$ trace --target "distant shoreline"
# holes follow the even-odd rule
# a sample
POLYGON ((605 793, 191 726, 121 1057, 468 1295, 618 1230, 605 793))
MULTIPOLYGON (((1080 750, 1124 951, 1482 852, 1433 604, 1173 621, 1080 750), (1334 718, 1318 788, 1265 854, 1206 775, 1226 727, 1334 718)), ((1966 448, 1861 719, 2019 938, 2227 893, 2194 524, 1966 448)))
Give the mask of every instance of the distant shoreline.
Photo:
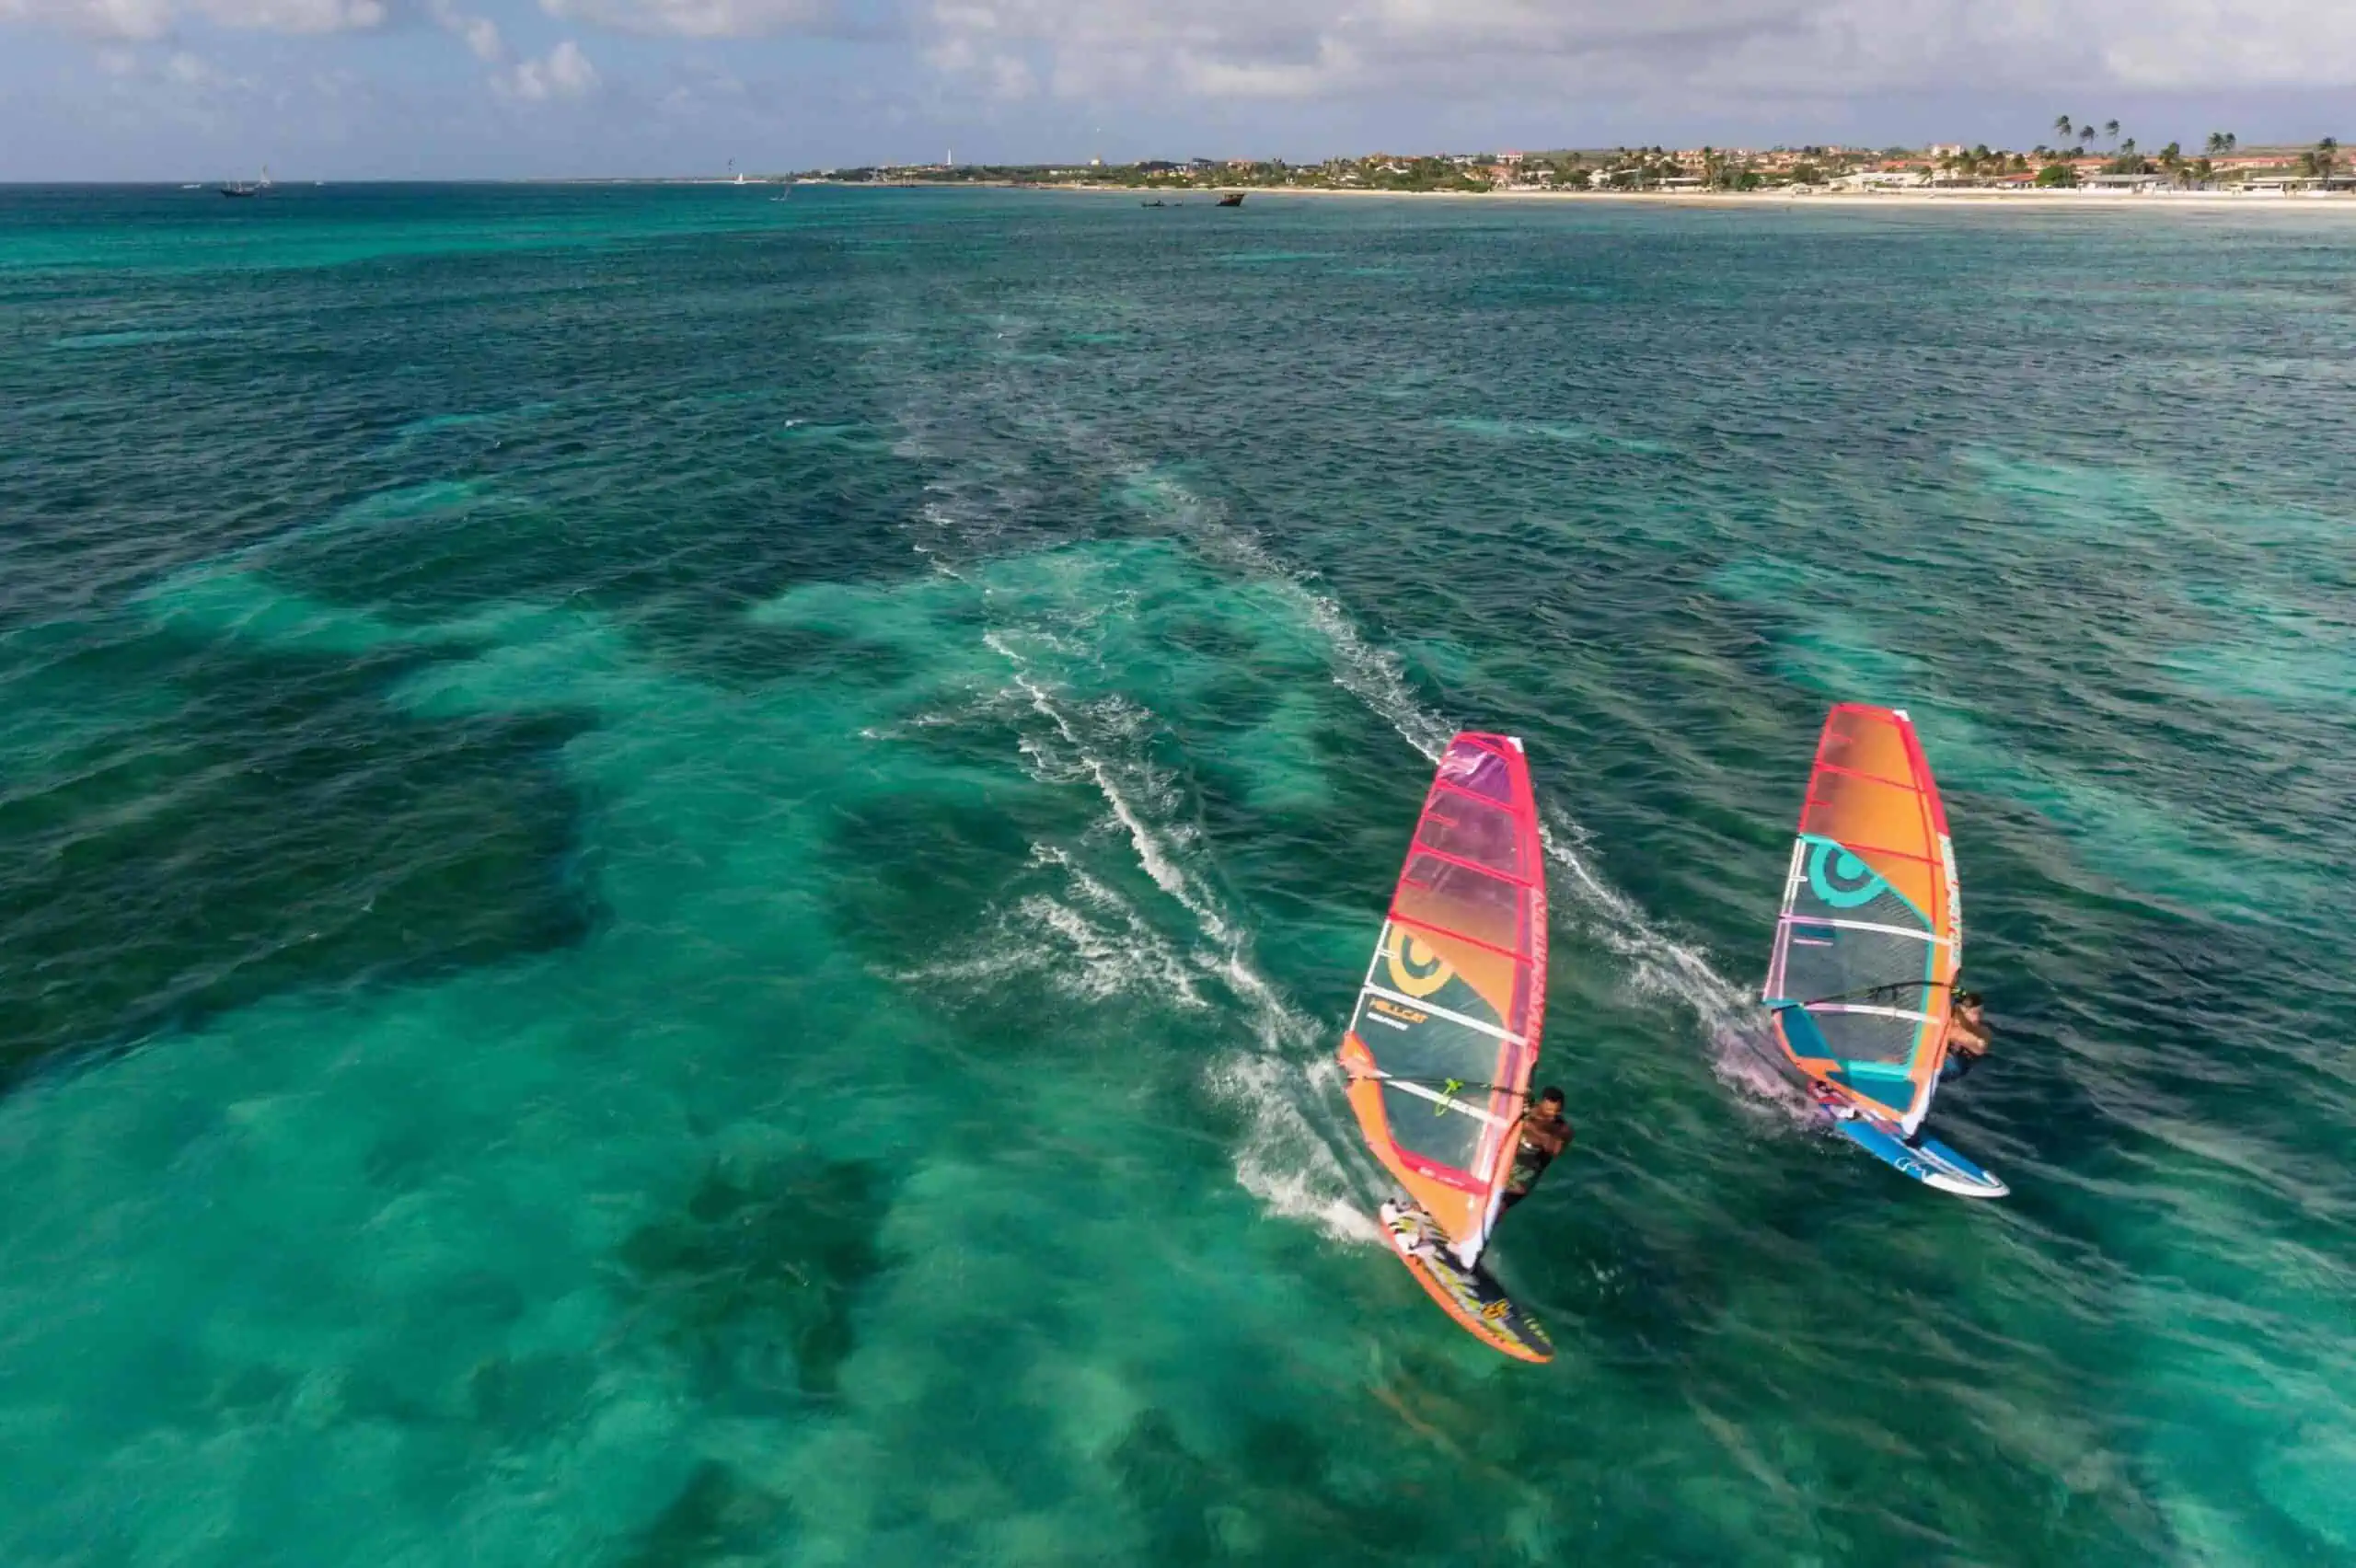
MULTIPOLYGON (((1295 197, 1359 199, 1378 198, 1519 202, 1620 202, 1720 208, 1942 206, 2070 207, 2109 210, 2251 209, 2356 213, 2356 193, 2301 194, 2168 190, 2143 193, 2063 189, 2005 190, 1998 189, 1911 189, 1794 193, 1789 191, 1717 192, 1589 190, 1395 190, 1315 187, 1147 188, 1092 184, 1026 184, 1009 181, 1004 188, 1169 200, 1209 197, 1240 189, 1250 199, 1295 197)), ((953 189, 960 182, 910 182, 904 188, 953 189)))
POLYGON ((1497 202, 1619 202, 1680 207, 1742 208, 1804 206, 1852 209, 1910 206, 2018 207, 2145 211, 2247 210, 2356 213, 2356 192, 2305 193, 2159 190, 2142 192, 2059 188, 2011 189, 1883 189, 1840 191, 1685 191, 1519 190, 1415 190, 1306 186, 1203 186, 1181 188, 1008 180, 928 180, 850 181, 803 178, 775 183, 814 185, 846 190, 1002 190, 1107 197, 1123 196, 1173 205, 1209 205, 1216 197, 1240 191, 1252 201, 1312 198, 1465 201, 1497 202))

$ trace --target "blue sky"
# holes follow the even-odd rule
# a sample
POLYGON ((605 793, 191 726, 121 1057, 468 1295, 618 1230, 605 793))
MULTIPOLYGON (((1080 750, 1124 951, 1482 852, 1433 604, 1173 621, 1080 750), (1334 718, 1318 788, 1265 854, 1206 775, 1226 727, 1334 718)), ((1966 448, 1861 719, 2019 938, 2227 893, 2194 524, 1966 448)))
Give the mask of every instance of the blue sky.
POLYGON ((270 165, 283 179, 722 172, 730 158, 755 171, 861 162, 1263 155, 1305 159, 1345 151, 1801 142, 2038 141, 2056 113, 2120 119, 2146 148, 2228 128, 2247 143, 2356 133, 2356 4, 2342 0, 0 0, 0 179, 214 179, 270 165))

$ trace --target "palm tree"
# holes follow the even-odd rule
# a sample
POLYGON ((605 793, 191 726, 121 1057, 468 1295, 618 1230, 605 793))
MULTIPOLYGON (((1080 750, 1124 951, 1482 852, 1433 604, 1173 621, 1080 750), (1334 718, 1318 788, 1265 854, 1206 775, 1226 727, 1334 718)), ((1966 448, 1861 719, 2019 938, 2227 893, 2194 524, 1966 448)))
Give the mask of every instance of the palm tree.
POLYGON ((2074 127, 2072 118, 2066 114, 2057 116, 2052 124, 2057 134, 2066 142, 2072 138, 2074 127))
POLYGON ((2223 134, 2223 151, 2230 154, 2237 148, 2237 134, 2228 132, 2223 134))
POLYGON ((2104 135, 2108 139, 2116 143, 2119 137, 2120 130, 2119 122, 2115 119, 2105 121, 2104 135))
POLYGON ((2338 143, 2335 137, 2327 136, 2316 144, 2314 156, 2316 172, 2319 178, 2327 181, 2330 179, 2337 162, 2338 143))
POLYGON ((2206 152, 2212 156, 2221 154, 2226 149, 2226 138, 2224 133, 2213 131, 2208 134, 2206 144, 2206 152))

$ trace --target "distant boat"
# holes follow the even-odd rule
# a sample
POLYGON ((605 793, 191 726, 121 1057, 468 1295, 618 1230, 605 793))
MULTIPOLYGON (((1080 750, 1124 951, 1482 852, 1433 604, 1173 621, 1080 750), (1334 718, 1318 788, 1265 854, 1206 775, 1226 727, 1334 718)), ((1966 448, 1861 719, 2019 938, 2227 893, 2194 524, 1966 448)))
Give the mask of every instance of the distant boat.
POLYGON ((1148 208, 1165 208, 1170 204, 1161 199, 1150 202, 1144 202, 1140 203, 1141 207, 1148 208))
POLYGON ((260 180, 248 183, 232 181, 217 188, 221 196, 235 198, 250 198, 258 196, 273 185, 267 167, 263 165, 260 180))
POLYGON ((1243 203, 1245 193, 1241 191, 1224 194, 1218 197, 1217 204, 1221 207, 1239 207, 1243 203))

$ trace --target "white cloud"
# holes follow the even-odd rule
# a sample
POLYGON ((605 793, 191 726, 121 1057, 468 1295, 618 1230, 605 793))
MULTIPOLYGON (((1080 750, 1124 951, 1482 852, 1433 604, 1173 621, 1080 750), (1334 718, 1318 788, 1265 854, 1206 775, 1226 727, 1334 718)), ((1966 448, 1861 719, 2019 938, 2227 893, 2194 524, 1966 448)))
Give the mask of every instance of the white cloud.
POLYGON ((216 108, 227 98, 250 95, 256 85, 252 78, 233 74, 208 58, 186 48, 147 49, 108 44, 94 51, 93 63, 101 76, 110 80, 112 91, 149 104, 167 104, 180 111, 216 108))
POLYGON ((494 75, 493 87, 504 96, 526 102, 543 102, 556 99, 583 98, 595 90, 601 81, 596 69, 574 40, 565 40, 557 43, 544 58, 522 60, 513 69, 494 75))
POLYGON ((620 31, 703 39, 737 38, 795 32, 837 31, 843 24, 835 0, 539 0, 542 10, 553 17, 620 31))
POLYGON ((206 88, 226 85, 229 79, 210 63, 191 52, 179 51, 168 56, 164 64, 163 73, 167 79, 179 86, 193 88, 206 88))
POLYGON ((175 7, 171 0, 0 0, 0 23, 14 22, 47 27, 91 37, 119 40, 150 40, 160 36, 169 29, 175 7))
POLYGON ((220 27, 303 34, 369 29, 383 24, 387 14, 384 0, 0 0, 0 23, 25 23, 98 39, 148 40, 164 37, 182 19, 200 19, 220 27))
POLYGON ((971 77, 986 84, 992 97, 1014 102, 1035 96, 1040 86, 1033 62, 1023 53, 996 49, 981 39, 965 33, 951 32, 923 52, 927 63, 947 75, 971 77))
POLYGON ((1473 99, 1509 91, 1632 93, 1670 87, 1767 97, 1925 89, 2062 90, 2075 86, 2152 90, 2356 84, 2356 5, 2338 0, 932 0, 919 30, 929 63, 999 94, 1028 82, 1031 59, 1044 63, 1046 90, 1061 96, 1289 98, 1438 91, 1473 99))
POLYGON ((501 63, 506 57, 505 45, 497 24, 489 17, 460 11, 451 0, 431 0, 430 9, 436 22, 445 29, 462 39, 478 60, 490 64, 501 63))
POLYGON ((462 19, 462 25, 457 29, 478 59, 487 62, 496 62, 504 57, 504 46, 496 24, 488 17, 469 17, 462 19))

